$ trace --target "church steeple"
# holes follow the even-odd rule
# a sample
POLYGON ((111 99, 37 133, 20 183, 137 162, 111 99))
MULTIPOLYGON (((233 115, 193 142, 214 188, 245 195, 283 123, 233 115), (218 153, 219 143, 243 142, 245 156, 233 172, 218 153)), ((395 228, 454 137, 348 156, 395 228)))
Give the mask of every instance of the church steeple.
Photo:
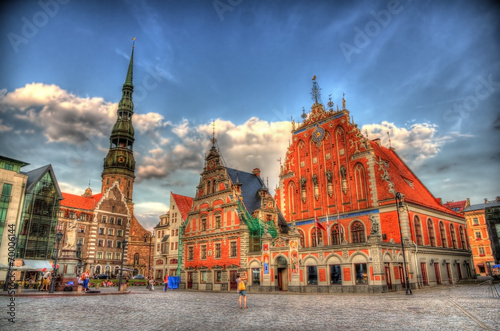
POLYGON ((133 184, 135 177, 135 160, 133 155, 134 131, 132 120, 134 105, 132 99, 133 89, 133 65, 134 45, 133 45, 126 78, 122 90, 122 97, 118 105, 117 118, 110 137, 110 149, 104 161, 104 168, 102 174, 102 191, 103 193, 117 180, 122 191, 128 201, 132 201, 133 184))

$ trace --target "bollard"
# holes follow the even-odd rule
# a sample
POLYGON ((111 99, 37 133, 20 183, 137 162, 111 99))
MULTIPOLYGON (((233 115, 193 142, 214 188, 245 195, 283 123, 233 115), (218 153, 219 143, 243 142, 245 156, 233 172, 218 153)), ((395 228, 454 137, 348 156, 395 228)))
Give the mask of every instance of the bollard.
POLYGON ((21 294, 22 292, 22 287, 20 284, 17 289, 17 294, 21 294))
POLYGON ((123 284, 121 285, 120 286, 120 292, 124 292, 125 286, 127 285, 123 284))
POLYGON ((100 283, 96 283, 96 285, 95 289, 98 290, 100 286, 100 283))
POLYGON ((83 286, 82 285, 78 285, 77 290, 77 294, 81 294, 83 290, 83 286))

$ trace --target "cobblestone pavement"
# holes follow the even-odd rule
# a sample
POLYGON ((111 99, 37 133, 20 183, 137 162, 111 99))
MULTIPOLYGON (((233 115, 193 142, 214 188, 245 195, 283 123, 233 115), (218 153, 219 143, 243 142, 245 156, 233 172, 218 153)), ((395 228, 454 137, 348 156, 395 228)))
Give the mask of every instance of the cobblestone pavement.
MULTIPOLYGON (((170 290, 165 294, 159 286, 153 291, 148 291, 143 288, 133 288, 129 295, 90 295, 49 297, 43 294, 27 297, 15 297, 15 324, 8 322, 8 307, 11 297, 0 296, 0 330, 77 330, 81 329, 102 330, 210 330, 248 330, 252 329, 277 330, 500 330, 500 287, 488 285, 459 285, 415 290, 410 297, 403 292, 376 294, 293 294, 287 293, 265 294, 248 293, 248 309, 239 309, 237 292, 224 293, 170 290)), ((103 291, 118 291, 114 288, 103 291)))

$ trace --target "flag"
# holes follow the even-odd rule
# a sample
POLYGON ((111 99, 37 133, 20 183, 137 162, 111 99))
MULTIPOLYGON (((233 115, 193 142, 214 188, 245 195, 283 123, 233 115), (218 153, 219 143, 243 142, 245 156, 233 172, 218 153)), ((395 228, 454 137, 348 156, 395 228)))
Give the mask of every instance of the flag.
POLYGON ((317 218, 315 218, 315 226, 319 227, 325 231, 326 231, 328 230, 324 227, 325 226, 321 224, 317 218))

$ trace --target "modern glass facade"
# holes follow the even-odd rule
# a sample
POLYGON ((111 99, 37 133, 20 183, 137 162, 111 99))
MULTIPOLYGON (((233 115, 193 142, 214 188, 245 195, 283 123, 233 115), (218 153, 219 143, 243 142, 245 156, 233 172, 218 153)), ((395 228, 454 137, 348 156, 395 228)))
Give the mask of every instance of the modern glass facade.
POLYGON ((55 240, 56 229, 58 218, 59 203, 61 198, 58 192, 57 184, 50 171, 47 171, 28 193, 26 193, 22 216, 20 224, 17 249, 17 258, 40 259, 48 259, 52 258, 55 240))

